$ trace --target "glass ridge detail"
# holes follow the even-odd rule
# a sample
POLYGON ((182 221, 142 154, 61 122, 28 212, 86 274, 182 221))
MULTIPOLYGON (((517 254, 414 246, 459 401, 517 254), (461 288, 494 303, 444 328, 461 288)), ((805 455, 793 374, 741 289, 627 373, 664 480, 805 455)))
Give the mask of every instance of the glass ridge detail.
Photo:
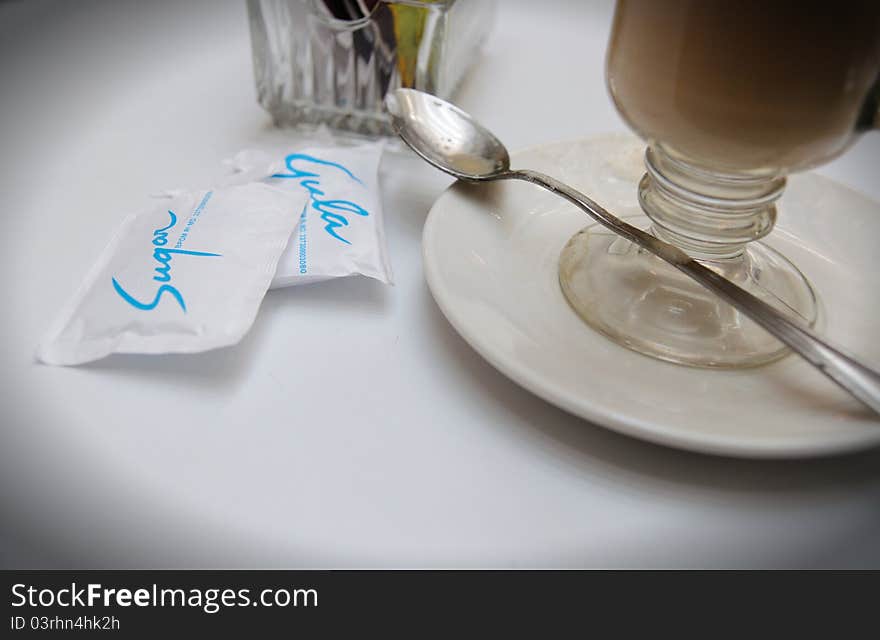
POLYGON ((495 0, 247 0, 258 102, 269 112, 277 126, 327 125, 332 128, 370 136, 392 134, 383 103, 385 96, 399 87, 417 88, 447 98, 452 95, 475 60, 494 14, 495 0))

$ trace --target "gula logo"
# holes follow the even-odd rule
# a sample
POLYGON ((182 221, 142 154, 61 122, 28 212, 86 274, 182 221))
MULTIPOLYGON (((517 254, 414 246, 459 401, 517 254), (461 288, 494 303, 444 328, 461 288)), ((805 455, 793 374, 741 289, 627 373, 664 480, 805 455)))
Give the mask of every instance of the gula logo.
MULTIPOLYGON (((118 282, 116 278, 112 278, 113 287, 119 296, 134 308, 146 311, 155 309, 165 294, 174 298, 185 313, 186 305, 183 295, 172 283, 172 260, 175 255, 202 256, 218 257, 222 254, 187 250, 179 248, 180 240, 177 248, 164 248, 168 243, 168 233, 177 223, 177 216, 173 211, 167 210, 171 221, 167 226, 154 230, 152 239, 153 249, 153 258, 157 264, 153 280, 162 284, 157 288, 152 299, 148 302, 142 302, 133 296, 118 282)), ((193 215, 195 218, 207 201, 207 196, 193 215)))
POLYGON ((289 173, 283 173, 273 174, 273 178, 297 179, 302 187, 306 189, 310 196, 312 208, 319 213, 321 218, 326 224, 324 228, 327 233, 343 243, 351 245, 350 241, 340 235, 339 230, 349 225, 348 215, 368 216, 369 212, 361 206, 349 200, 325 198, 326 194, 321 188, 321 175, 317 167, 313 166, 311 171, 294 166, 299 162, 315 165, 334 168, 342 172, 352 180, 362 185, 362 181, 343 165, 330 161, 317 158, 306 154, 295 153, 286 156, 285 163, 289 173))

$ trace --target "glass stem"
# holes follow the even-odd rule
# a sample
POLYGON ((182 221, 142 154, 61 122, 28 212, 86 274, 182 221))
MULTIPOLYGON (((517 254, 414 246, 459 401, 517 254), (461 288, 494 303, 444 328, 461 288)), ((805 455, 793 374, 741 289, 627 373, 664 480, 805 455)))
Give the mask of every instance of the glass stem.
POLYGON ((776 217, 775 201, 780 197, 785 186, 785 178, 774 174, 725 174, 707 171, 671 154, 659 144, 651 144, 646 151, 645 158, 646 172, 639 185, 639 200, 642 208, 652 222, 652 234, 677 246, 696 259, 715 261, 736 259, 741 256, 747 243, 763 237, 772 230, 776 217))

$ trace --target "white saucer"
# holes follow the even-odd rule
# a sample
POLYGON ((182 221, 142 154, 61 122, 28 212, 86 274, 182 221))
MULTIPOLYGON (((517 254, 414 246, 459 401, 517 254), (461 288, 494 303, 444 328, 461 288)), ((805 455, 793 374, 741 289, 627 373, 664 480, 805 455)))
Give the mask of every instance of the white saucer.
MULTIPOLYGON (((880 421, 796 355, 765 367, 738 371, 708 371, 661 362, 620 347, 584 324, 567 305, 556 278, 559 252, 572 234, 593 221, 562 199, 527 183, 506 181, 480 185, 456 183, 433 205, 424 229, 423 246, 426 280, 441 310, 464 339, 489 362, 520 385, 565 410, 613 430, 650 441, 691 450, 745 457, 791 457, 823 455, 880 445, 880 421)), ((880 235, 880 204, 819 175, 793 176, 781 201, 779 221, 768 242, 793 260, 813 283, 821 301, 820 333, 871 363, 880 364, 880 272, 872 262, 874 243, 880 235)), ((611 135, 581 141, 542 145, 512 155, 512 166, 543 171, 577 187, 620 216, 638 215, 635 185, 642 174, 643 143, 630 135, 611 135)))

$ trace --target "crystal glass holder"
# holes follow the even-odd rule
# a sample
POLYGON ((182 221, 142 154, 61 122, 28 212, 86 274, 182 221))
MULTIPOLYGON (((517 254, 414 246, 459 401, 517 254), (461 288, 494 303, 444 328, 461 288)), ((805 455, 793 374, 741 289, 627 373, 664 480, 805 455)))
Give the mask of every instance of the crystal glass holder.
POLYGON ((277 126, 304 126, 325 124, 335 129, 371 136, 392 134, 382 103, 386 94, 400 87, 416 88, 446 98, 450 98, 477 57, 494 17, 495 0, 247 0, 258 102, 270 113, 277 126))

